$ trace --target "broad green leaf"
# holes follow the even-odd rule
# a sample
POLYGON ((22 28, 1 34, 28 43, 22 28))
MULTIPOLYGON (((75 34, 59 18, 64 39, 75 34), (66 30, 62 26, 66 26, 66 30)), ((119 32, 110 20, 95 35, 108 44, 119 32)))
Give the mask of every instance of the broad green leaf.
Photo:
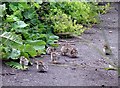
POLYGON ((29 67, 25 66, 24 67, 23 69, 22 65, 16 62, 12 61, 8 62, 5 63, 5 64, 13 68, 18 69, 24 70, 28 68, 29 67))
POLYGON ((40 5, 38 3, 34 3, 34 4, 36 8, 40 8, 40 5))
POLYGON ((36 46, 46 45, 46 43, 42 40, 33 40, 35 41, 31 40, 27 40, 27 43, 33 45, 33 46, 38 45, 36 46))
POLYGON ((26 1, 25 3, 26 0, 23 1, 25 2, 22 2, 22 1, 18 4, 18 8, 22 11, 24 11, 24 9, 29 9, 30 8, 29 3, 28 5, 26 1))
POLYGON ((47 34, 40 34, 40 36, 39 34, 40 38, 47 38, 47 34))
POLYGON ((24 56, 25 58, 29 58, 29 57, 28 53, 24 52, 21 51, 21 56, 24 56))
POLYGON ((5 21, 8 22, 12 22, 19 21, 19 18, 13 15, 7 15, 7 17, 5 21))
POLYGON ((18 21, 16 22, 17 24, 18 29, 19 28, 23 28, 29 25, 27 24, 23 21, 18 21))
POLYGON ((13 20, 14 16, 12 15, 6 15, 7 17, 5 21, 8 22, 14 22, 14 18, 13 20))
POLYGON ((14 11, 16 11, 18 9, 17 6, 11 3, 10 5, 9 3, 9 7, 14 11))
POLYGON ((45 50, 45 46, 47 44, 43 41, 41 40, 37 40, 31 41, 33 40, 28 40, 27 43, 33 46, 33 48, 37 51, 39 52, 37 53, 41 53, 45 50))
POLYGON ((15 21, 19 21, 20 20, 16 17, 13 17, 14 22, 15 21))
POLYGON ((18 59, 20 55, 21 54, 19 50, 13 48, 11 53, 8 58, 14 59, 18 59))
POLYGON ((2 39, 2 44, 5 44, 5 46, 7 41, 12 42, 12 44, 16 43, 19 44, 23 44, 21 37, 15 34, 16 33, 8 32, 4 32, 4 33, 0 35, 0 39, 2 39))
POLYGON ((28 11, 25 11, 23 14, 26 19, 33 19, 35 16, 34 10, 33 12, 32 9, 28 11))
POLYGON ((31 19, 31 21, 30 21, 33 25, 37 25, 38 24, 38 20, 35 18, 36 19, 31 19))
POLYGON ((45 46, 34 46, 34 47, 37 51, 37 53, 38 55, 47 53, 45 51, 45 46))
POLYGON ((35 50, 41 50, 41 51, 45 50, 45 46, 39 46, 35 45, 37 46, 33 46, 35 50))
POLYGON ((19 10, 15 10, 17 11, 14 11, 13 15, 19 19, 23 19, 22 12, 19 10))
POLYGON ((18 6, 19 10, 24 11, 24 6, 23 5, 19 3, 18 6))
POLYGON ((35 56, 37 55, 36 51, 33 47, 33 46, 28 44, 26 45, 25 46, 24 51, 30 54, 30 56, 34 57, 35 56))
POLYGON ((0 55, 1 57, 0 58, 3 59, 9 59, 8 56, 10 55, 11 51, 12 50, 8 47, 4 47, 3 45, 0 45, 0 53, 1 51, 0 55))
POLYGON ((49 39, 48 41, 47 39, 47 44, 53 44, 54 42, 54 40, 49 39))
POLYGON ((32 47, 34 46, 27 44, 25 44, 20 46, 17 48, 21 51, 21 55, 27 57, 25 58, 29 58, 28 55, 32 56, 33 57, 37 55, 36 50, 32 47))
POLYGON ((26 1, 27 0, 22 1, 24 2, 21 1, 18 5, 18 8, 21 9, 21 8, 24 9, 29 9, 30 7, 29 3, 28 5, 26 1))
POLYGON ((58 40, 52 39, 48 39, 47 42, 47 44, 55 44, 53 43, 58 42, 58 40))
POLYGON ((60 44, 51 43, 50 46, 54 47, 58 47, 59 45, 60 44))

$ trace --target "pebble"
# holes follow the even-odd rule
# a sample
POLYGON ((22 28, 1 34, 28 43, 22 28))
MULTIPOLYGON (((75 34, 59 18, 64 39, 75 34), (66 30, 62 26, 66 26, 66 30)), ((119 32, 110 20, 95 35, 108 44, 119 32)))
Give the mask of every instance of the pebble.
POLYGON ((112 33, 112 31, 109 31, 109 33, 112 33))
POLYGON ((76 70, 76 68, 71 68, 72 70, 76 70))

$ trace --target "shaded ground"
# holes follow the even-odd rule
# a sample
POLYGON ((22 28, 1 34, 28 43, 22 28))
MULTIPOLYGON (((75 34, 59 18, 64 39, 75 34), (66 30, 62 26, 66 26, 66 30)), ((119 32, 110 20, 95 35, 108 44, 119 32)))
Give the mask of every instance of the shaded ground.
MULTIPOLYGON (((4 86, 103 86, 101 85, 110 86, 117 86, 118 84, 118 76, 117 72, 112 70, 111 71, 107 71, 100 68, 103 67, 108 67, 108 62, 106 62, 100 54, 93 48, 84 44, 83 43, 82 41, 78 42, 79 39, 74 38, 72 39, 68 39, 68 41, 74 41, 75 45, 78 49, 79 53, 79 58, 73 59, 66 57, 61 56, 60 60, 66 64, 68 66, 63 65, 61 66, 51 65, 48 63, 50 59, 50 56, 48 55, 45 56, 43 60, 44 62, 45 60, 46 64, 49 64, 49 69, 47 73, 39 73, 36 71, 35 64, 31 67, 30 67, 29 71, 25 71, 15 70, 5 66, 2 67, 2 72, 5 73, 15 73, 15 75, 6 75, 2 76, 2 81, 4 86), (73 64, 78 64, 78 66, 76 66, 73 64)), ((111 47, 113 47, 112 49, 115 56, 118 58, 118 17, 117 4, 115 4, 113 8, 106 14, 101 16, 101 17, 103 21, 100 25, 93 27, 92 30, 87 31, 87 33, 82 35, 82 37, 86 39, 91 41, 94 45, 95 44, 101 51, 104 43, 104 39, 101 32, 100 28, 104 29, 108 39, 111 47), (109 31, 112 31, 112 33, 109 33, 109 31)))

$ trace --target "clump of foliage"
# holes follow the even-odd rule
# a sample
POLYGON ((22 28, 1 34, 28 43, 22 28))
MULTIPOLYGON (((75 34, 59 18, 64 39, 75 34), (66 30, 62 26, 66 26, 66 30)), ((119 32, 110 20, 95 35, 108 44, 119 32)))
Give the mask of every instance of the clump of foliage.
POLYGON ((57 8, 62 10, 65 14, 70 15, 73 20, 77 20, 77 23, 85 25, 89 25, 88 24, 90 25, 90 23, 97 23, 98 19, 95 18, 98 16, 97 10, 98 8, 97 4, 88 2, 66 2, 68 3, 64 2, 56 2, 58 3, 53 3, 51 4, 56 6, 54 7, 58 7, 53 10, 57 10, 57 8))
POLYGON ((65 14, 60 10, 59 9, 56 15, 51 14, 50 13, 49 18, 53 23, 52 27, 54 28, 54 32, 57 33, 63 33, 70 32, 75 34, 79 33, 77 34, 81 34, 84 30, 83 29, 82 30, 83 26, 79 24, 76 24, 76 20, 72 21, 72 20, 71 16, 69 16, 66 14, 65 14))
POLYGON ((38 56, 42 54, 45 54, 46 47, 50 45, 51 46, 55 47, 59 46, 53 42, 55 42, 60 38, 54 34, 60 33, 64 33, 69 32, 79 35, 83 33, 87 26, 97 23, 98 23, 98 12, 101 12, 105 10, 103 9, 99 9, 99 6, 97 6, 97 3, 85 2, 44 2, 38 1, 40 2, 4 2, 2 6, 0 6, 0 10, 2 14, 0 12, 0 19, 2 19, 2 24, 0 24, 0 44, 1 42, 0 48, 2 60, 8 60, 7 65, 9 65, 15 68, 21 69, 21 65, 15 61, 19 61, 20 56, 25 56, 29 61, 31 56, 32 57, 38 56))
MULTIPOLYGON (((1 26, 1 33, 0 37, 1 41, 0 49, 2 53, 1 54, 3 60, 13 60, 11 61, 19 60, 20 55, 21 56, 24 56, 30 60, 29 57, 34 57, 43 54, 47 53, 45 51, 47 45, 57 46, 56 45, 55 43, 54 45, 54 41, 58 40, 59 37, 54 35, 53 33, 50 33, 49 29, 47 29, 45 24, 41 22, 38 18, 38 14, 37 14, 36 10, 40 8, 40 6, 38 3, 34 3, 20 2, 19 3, 13 2, 8 3, 7 1, 6 6, 6 7, 3 12, 4 14, 2 17, 2 22, 3 22, 1 26)), ((12 65, 14 64, 12 63, 11 63, 12 65)), ((16 63, 15 65, 17 65, 16 63)))
POLYGON ((101 13, 102 13, 106 12, 108 5, 102 6, 98 6, 98 3, 88 2, 71 2, 68 0, 68 2, 51 2, 49 8, 50 8, 49 10, 49 14, 45 16, 49 19, 45 19, 49 22, 51 22, 51 28, 54 29, 55 34, 56 33, 61 33, 70 32, 75 34, 80 35, 88 28, 85 27, 90 27, 94 24, 96 24, 100 22, 99 15, 101 13))

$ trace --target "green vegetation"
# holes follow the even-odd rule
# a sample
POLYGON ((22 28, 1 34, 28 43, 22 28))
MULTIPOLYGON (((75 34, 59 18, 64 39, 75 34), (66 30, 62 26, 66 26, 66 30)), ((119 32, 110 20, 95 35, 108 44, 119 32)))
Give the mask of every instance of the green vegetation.
POLYGON ((5 2, 4 1, 3 6, 0 7, 1 11, 0 17, 2 20, 2 24, 0 24, 0 40, 1 38, 0 44, 1 42, 0 49, 1 53, 0 54, 2 56, 1 60, 5 60, 9 61, 6 64, 11 66, 15 68, 21 69, 21 65, 18 64, 19 58, 21 56, 25 56, 29 61, 31 56, 32 57, 38 56, 42 54, 46 54, 45 49, 49 46, 57 47, 59 45, 54 42, 58 41, 59 37, 55 35, 58 33, 64 33, 68 32, 73 33, 77 35, 81 35, 87 28, 92 26, 94 24, 99 23, 99 19, 98 18, 99 12, 103 14, 106 10, 105 8, 109 7, 107 6, 102 6, 102 10, 97 4, 98 3, 86 2, 43 2, 16 2, 5 2))

